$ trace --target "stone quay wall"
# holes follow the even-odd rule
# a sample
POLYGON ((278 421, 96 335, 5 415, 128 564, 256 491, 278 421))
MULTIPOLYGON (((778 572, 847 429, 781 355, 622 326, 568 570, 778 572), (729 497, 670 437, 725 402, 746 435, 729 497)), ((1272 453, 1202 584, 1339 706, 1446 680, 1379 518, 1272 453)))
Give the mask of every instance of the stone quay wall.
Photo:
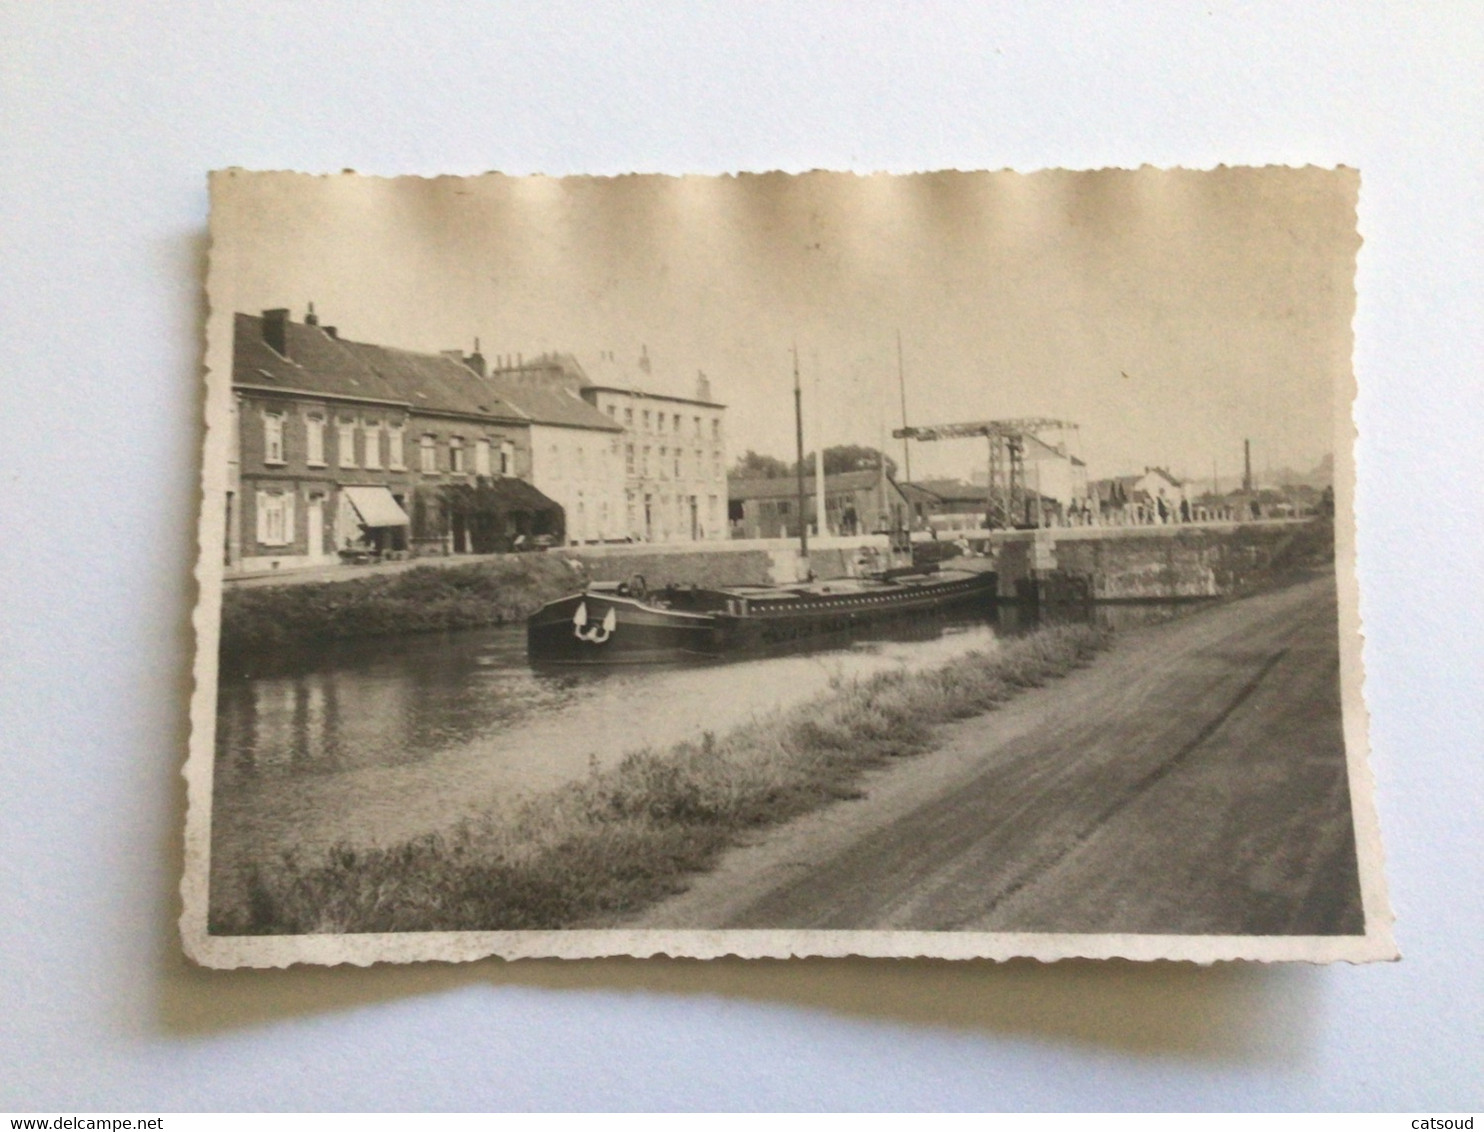
POLYGON ((1325 520, 1277 520, 1246 523, 1190 524, 1118 528, 1055 528, 1031 531, 993 532, 988 538, 995 551, 1000 597, 1023 596, 1028 584, 1039 584, 1042 594, 1051 599, 1090 599, 1104 601, 1174 600, 1225 596, 1261 582, 1281 570, 1333 560, 1332 526, 1325 520))
MULTIPOLYGON (((791 583, 803 579, 796 540, 760 539, 710 543, 693 543, 668 545, 634 544, 570 547, 557 552, 581 564, 594 581, 623 581, 635 574, 642 575, 650 589, 672 584, 712 588, 736 585, 761 585, 791 583)), ((847 577, 860 550, 865 546, 884 553, 888 543, 886 536, 869 535, 847 538, 835 536, 810 539, 809 567, 818 578, 847 577)))

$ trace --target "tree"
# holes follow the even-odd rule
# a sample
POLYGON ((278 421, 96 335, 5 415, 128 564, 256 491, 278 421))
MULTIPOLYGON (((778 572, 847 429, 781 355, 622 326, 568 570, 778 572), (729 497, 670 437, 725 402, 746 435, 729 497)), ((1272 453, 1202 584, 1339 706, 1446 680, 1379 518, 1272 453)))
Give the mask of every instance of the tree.
POLYGON ((746 453, 738 458, 728 473, 733 477, 746 479, 759 478, 783 478, 793 473, 793 466, 785 461, 749 449, 746 453))
MULTIPOLYGON (((851 444, 827 447, 824 452, 824 469, 827 476, 863 470, 875 470, 881 466, 882 452, 872 447, 851 444)), ((797 475, 797 462, 786 462, 780 459, 749 450, 736 460, 729 474, 738 478, 785 478, 797 475)), ((805 456, 804 465, 805 474, 813 476, 816 456, 812 451, 805 456)), ((887 474, 894 478, 897 470, 897 462, 888 455, 884 457, 887 474)))
MULTIPOLYGON (((883 455, 879 450, 872 447, 851 444, 826 447, 824 451, 824 469, 826 476, 862 470, 874 470, 880 468, 883 455)), ((894 478, 898 467, 895 461, 887 454, 884 458, 887 475, 894 478)), ((807 473, 813 474, 815 455, 811 453, 806 456, 805 467, 807 473)))

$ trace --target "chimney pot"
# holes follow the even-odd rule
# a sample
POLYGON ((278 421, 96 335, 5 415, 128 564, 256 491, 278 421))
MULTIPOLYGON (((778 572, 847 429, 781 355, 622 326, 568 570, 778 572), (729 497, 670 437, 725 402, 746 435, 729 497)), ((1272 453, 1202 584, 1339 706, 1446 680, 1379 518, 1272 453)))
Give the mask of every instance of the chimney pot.
POLYGON ((314 310, 314 305, 312 301, 307 304, 307 312, 304 320, 306 325, 314 326, 318 325, 319 320, 314 310))

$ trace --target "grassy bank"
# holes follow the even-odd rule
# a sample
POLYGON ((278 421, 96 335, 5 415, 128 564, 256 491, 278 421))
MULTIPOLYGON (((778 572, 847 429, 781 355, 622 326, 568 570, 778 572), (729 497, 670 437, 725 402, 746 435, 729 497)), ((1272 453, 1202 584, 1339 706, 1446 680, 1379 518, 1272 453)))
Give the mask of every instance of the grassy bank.
POLYGON ((632 753, 614 767, 447 834, 428 835, 396 846, 368 850, 337 847, 320 860, 285 859, 252 867, 233 906, 213 908, 211 930, 219 935, 559 928, 633 911, 684 887, 686 875, 707 869, 744 832, 769 827, 836 800, 859 796, 859 777, 869 768, 928 749, 936 725, 989 711, 1017 693, 1084 665, 1107 641, 1106 633, 1086 626, 1056 626, 1010 641, 994 653, 971 653, 930 671, 886 673, 843 684, 814 700, 726 734, 668 748, 632 753))
POLYGON ((393 634, 477 627, 523 619, 545 602, 572 592, 580 578, 565 560, 555 555, 525 554, 455 566, 425 566, 394 574, 375 575, 351 580, 229 590, 224 594, 221 625, 221 653, 227 658, 269 653, 286 646, 393 634))

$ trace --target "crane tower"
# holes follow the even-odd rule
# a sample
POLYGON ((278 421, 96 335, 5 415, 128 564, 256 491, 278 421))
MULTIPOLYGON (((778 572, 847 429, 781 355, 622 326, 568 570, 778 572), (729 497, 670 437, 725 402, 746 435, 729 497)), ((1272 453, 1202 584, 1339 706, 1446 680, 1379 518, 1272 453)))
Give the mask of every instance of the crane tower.
POLYGON ((1074 430, 1079 427, 1073 422, 1041 417, 965 422, 941 425, 903 427, 892 432, 894 439, 929 441, 974 438, 985 438, 988 448, 988 480, 986 492, 986 524, 991 529, 1010 529, 1028 520, 1027 511, 1028 490, 1025 482, 1024 461, 1025 438, 1046 431, 1074 430))

